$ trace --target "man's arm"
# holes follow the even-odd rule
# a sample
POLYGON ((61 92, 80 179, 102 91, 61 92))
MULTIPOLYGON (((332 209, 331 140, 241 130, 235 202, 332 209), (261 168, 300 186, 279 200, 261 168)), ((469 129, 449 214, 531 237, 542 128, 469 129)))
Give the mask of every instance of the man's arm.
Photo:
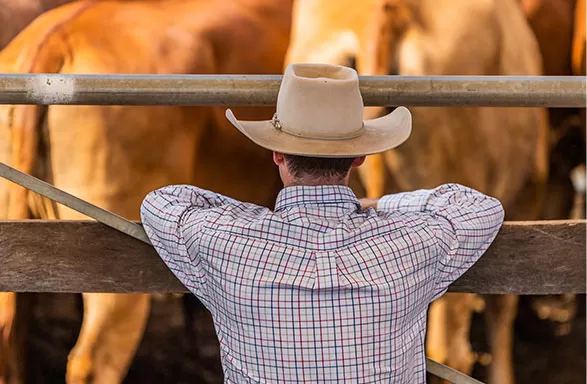
MULTIPOLYGON (((473 189, 457 184, 446 184, 433 189, 401 193, 384 196, 376 202, 376 209, 380 211, 393 212, 419 212, 428 214, 429 218, 428 222, 436 235, 439 250, 438 259, 438 271, 437 288, 433 300, 445 292, 449 285, 459 277, 479 259, 491 245, 503 223, 504 217, 504 210, 499 200, 481 193, 473 189)), ((374 200, 363 200, 362 205, 367 206, 374 206, 374 200)))
POLYGON ((165 263, 180 281, 196 294, 202 294, 204 275, 202 261, 198 256, 198 236, 201 227, 210 209, 219 207, 223 205, 239 203, 237 201, 222 195, 188 185, 172 185, 150 192, 143 200, 140 213, 144 228, 155 249, 165 263))

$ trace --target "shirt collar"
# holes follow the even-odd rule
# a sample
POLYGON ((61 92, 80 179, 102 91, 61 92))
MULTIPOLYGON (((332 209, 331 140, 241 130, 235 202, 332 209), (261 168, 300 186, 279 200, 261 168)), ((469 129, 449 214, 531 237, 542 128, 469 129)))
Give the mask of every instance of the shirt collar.
POLYGON ((281 190, 277 197, 274 210, 277 211, 297 206, 319 205, 324 206, 337 206, 354 205, 358 210, 362 209, 358 199, 350 187, 339 185, 322 185, 320 186, 293 186, 287 187, 281 190))

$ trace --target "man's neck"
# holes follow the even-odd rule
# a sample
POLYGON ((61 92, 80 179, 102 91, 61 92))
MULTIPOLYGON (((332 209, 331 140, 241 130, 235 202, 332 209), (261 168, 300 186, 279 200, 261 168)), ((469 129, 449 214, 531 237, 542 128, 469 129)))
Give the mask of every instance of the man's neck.
POLYGON ((348 186, 348 178, 341 179, 339 178, 322 178, 318 179, 309 177, 302 177, 286 181, 284 181, 284 187, 303 186, 348 186))

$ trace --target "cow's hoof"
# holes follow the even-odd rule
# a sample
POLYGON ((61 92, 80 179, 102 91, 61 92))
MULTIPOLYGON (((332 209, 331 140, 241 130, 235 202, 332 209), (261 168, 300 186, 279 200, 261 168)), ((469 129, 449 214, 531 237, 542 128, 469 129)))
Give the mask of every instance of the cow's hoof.
POLYGON ((89 384, 93 382, 94 373, 93 364, 93 360, 89 354, 82 354, 78 355, 73 352, 68 356, 68 361, 66 375, 66 384, 89 384))

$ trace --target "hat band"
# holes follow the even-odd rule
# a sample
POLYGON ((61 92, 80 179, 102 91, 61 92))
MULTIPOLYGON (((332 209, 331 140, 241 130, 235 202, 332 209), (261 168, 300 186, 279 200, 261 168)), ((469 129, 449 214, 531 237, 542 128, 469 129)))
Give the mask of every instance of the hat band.
POLYGON ((329 140, 336 141, 352 139, 359 137, 365 131, 364 122, 362 122, 360 130, 351 134, 344 136, 339 136, 335 138, 330 138, 317 136, 296 134, 292 133, 286 129, 284 131, 284 126, 278 118, 276 112, 271 119, 271 123, 274 128, 282 132, 293 136, 316 140, 329 140))

